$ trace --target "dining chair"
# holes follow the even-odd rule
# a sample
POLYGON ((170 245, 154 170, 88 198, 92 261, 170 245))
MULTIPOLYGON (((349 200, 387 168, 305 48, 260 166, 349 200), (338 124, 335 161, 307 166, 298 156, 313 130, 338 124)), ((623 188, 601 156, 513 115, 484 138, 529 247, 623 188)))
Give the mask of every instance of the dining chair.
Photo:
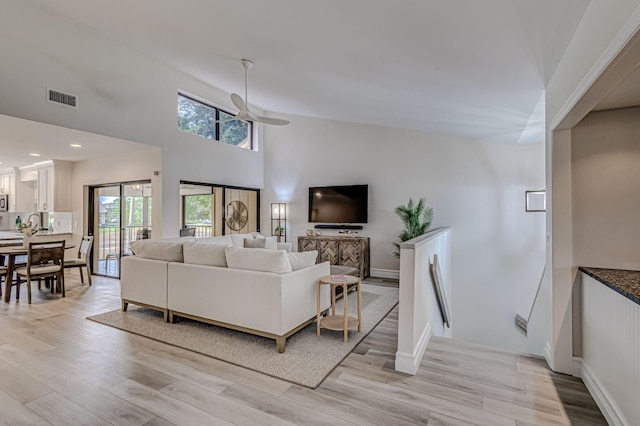
MULTIPOLYGON (((27 266, 15 269, 15 273, 20 277, 25 277, 28 294, 28 303, 31 304, 31 281, 34 279, 39 279, 50 277, 56 278, 57 284, 60 288, 62 293, 62 297, 65 297, 64 272, 64 260, 65 240, 60 241, 40 242, 30 242, 28 247, 27 266)), ((54 293, 54 286, 51 282, 51 292, 54 293)), ((18 293, 20 290, 18 283, 18 293)))
POLYGON ((185 227, 180 229, 180 237, 193 236, 195 236, 196 230, 196 228, 194 227, 185 227))
POLYGON ((7 272, 7 267, 3 266, 0 266, 0 298, 2 295, 2 281, 7 282, 7 276, 6 278, 7 272))
POLYGON ((83 267, 86 269, 88 277, 88 284, 92 286, 91 271, 89 257, 90 255, 94 237, 92 236, 83 236, 79 249, 77 259, 69 259, 65 260, 64 265, 64 269, 77 268, 79 269, 81 279, 81 283, 84 283, 83 267))

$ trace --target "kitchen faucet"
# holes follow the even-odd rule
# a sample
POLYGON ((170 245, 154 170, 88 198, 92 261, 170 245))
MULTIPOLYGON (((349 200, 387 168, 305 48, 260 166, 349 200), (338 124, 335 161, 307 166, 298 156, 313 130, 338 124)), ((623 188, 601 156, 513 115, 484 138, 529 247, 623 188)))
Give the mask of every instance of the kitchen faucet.
POLYGON ((36 231, 39 229, 40 225, 40 218, 39 214, 35 213, 33 213, 27 217, 27 223, 29 224, 33 223, 31 221, 32 216, 36 218, 38 223, 38 225, 31 225, 35 232, 36 231))

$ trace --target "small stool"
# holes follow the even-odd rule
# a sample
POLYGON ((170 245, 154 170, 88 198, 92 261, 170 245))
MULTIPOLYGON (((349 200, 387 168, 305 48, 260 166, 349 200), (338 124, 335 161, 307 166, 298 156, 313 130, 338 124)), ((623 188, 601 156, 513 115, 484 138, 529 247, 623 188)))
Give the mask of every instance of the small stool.
POLYGON ((358 332, 361 332, 361 280, 357 277, 346 275, 344 280, 336 281, 330 276, 324 276, 319 279, 317 285, 317 334, 319 337, 321 328, 333 330, 343 330, 344 336, 344 343, 348 342, 348 329, 358 326, 358 332), (332 314, 321 318, 320 293, 320 286, 326 284, 331 285, 331 304, 332 314), (357 298, 357 305, 358 319, 348 316, 347 293, 347 287, 352 284, 356 284, 357 298), (335 291, 338 286, 342 287, 344 298, 343 296, 344 315, 336 315, 336 311, 335 302, 336 302, 335 291))

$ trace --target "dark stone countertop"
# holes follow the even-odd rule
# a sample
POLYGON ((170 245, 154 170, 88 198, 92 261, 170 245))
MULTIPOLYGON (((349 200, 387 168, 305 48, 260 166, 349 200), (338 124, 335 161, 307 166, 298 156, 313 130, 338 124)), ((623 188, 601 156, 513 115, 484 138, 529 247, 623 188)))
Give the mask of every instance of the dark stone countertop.
POLYGON ((580 271, 585 273, 600 282, 609 287, 618 293, 626 297, 636 303, 640 305, 640 271, 598 268, 584 267, 579 267, 580 271))

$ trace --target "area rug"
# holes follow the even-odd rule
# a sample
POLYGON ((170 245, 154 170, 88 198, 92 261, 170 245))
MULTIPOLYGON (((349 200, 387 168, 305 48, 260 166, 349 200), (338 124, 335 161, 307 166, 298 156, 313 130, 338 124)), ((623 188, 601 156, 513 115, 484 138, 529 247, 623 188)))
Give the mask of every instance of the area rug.
MULTIPOLYGON (((337 366, 375 327, 398 304, 398 288, 363 283, 361 288, 362 314, 362 331, 350 330, 348 343, 343 343, 343 332, 322 329, 321 336, 317 336, 315 321, 286 340, 286 353, 278 354, 274 340, 232 330, 179 317, 174 324, 164 323, 162 313, 130 304, 127 312, 116 310, 89 317, 89 319, 97 322, 202 354, 310 388, 316 388, 337 366)), ((357 316, 356 292, 350 292, 348 298, 348 307, 350 315, 357 316)), ((337 312, 343 312, 342 299, 337 304, 337 312)))

